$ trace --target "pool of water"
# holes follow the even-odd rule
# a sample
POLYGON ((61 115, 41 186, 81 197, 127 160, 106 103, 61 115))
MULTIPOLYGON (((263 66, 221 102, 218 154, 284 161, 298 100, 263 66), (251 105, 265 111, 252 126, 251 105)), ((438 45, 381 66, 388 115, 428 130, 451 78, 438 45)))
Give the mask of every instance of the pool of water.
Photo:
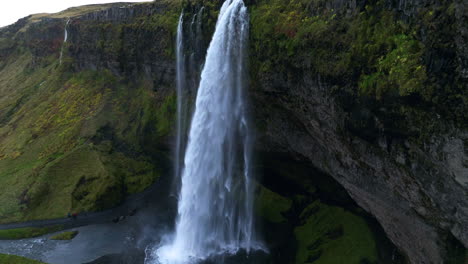
POLYGON ((159 240, 164 234, 168 233, 170 220, 169 214, 160 208, 148 208, 138 211, 134 216, 128 216, 116 223, 112 222, 101 224, 91 225, 70 229, 79 231, 78 235, 73 239, 69 241, 58 241, 48 239, 56 233, 50 234, 35 238, 16 240, 0 240, 0 253, 11 254, 38 260, 52 264, 76 264, 87 263, 97 259, 105 255, 126 254, 144 254, 145 249, 150 245, 158 244, 159 240))

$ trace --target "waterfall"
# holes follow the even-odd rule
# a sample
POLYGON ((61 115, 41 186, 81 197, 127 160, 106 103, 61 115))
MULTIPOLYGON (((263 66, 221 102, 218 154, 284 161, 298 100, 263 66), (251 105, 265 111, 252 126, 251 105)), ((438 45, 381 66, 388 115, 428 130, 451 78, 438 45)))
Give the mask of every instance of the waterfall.
POLYGON ((186 135, 185 137, 186 111, 186 86, 185 63, 184 49, 183 38, 183 11, 180 16, 177 30, 176 45, 176 81, 177 103, 177 111, 176 134, 176 144, 175 148, 174 169, 174 180, 176 193, 179 193, 180 177, 181 177, 180 173, 182 166, 181 160, 184 159, 182 155, 185 148, 185 143, 186 135))
POLYGON ((226 0, 221 9, 213 38, 208 50, 197 94, 195 111, 191 124, 182 174, 182 182, 178 205, 178 214, 174 237, 153 252, 156 263, 171 264, 192 263, 215 256, 226 254, 234 254, 241 250, 248 252, 253 249, 261 249, 256 241, 253 220, 253 181, 251 173, 251 156, 252 138, 248 120, 245 89, 246 44, 249 24, 247 10, 242 0, 226 0))
POLYGON ((174 156, 174 178, 172 192, 174 196, 179 194, 181 181, 181 172, 183 165, 183 161, 187 140, 187 131, 190 117, 193 107, 190 98, 193 98, 192 94, 195 94, 199 83, 201 66, 204 58, 202 30, 202 16, 204 7, 201 7, 197 13, 192 18, 188 30, 189 36, 186 40, 184 37, 184 12, 181 13, 178 24, 176 42, 176 82, 177 104, 176 138, 174 156))
POLYGON ((200 79, 200 72, 204 57, 205 53, 203 41, 202 22, 203 22, 202 18, 204 9, 204 7, 201 7, 195 16, 191 26, 191 32, 193 32, 191 41, 192 43, 192 49, 190 59, 190 82, 196 93, 196 87, 198 86, 200 79))
POLYGON ((202 28, 203 14, 205 7, 201 7, 197 15, 196 29, 197 35, 195 36, 197 36, 195 44, 195 49, 196 53, 202 54, 201 53, 203 39, 202 36, 202 28))
POLYGON ((62 63, 62 59, 63 55, 64 46, 67 41, 68 36, 67 27, 70 21, 70 19, 68 19, 65 25, 64 36, 64 40, 61 48, 59 61, 61 66, 62 63))

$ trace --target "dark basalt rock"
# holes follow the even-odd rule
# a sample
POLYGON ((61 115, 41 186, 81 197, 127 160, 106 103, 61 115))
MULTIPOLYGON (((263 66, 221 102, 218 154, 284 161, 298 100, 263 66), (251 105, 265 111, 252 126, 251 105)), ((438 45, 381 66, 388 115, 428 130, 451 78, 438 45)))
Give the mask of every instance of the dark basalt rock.
POLYGON ((91 262, 85 263, 86 264, 143 264, 145 260, 145 254, 144 250, 134 249, 128 249, 128 251, 124 253, 118 254, 114 254, 103 256, 91 262))
POLYGON ((272 152, 282 150, 292 156, 308 160, 317 168, 336 179, 359 205, 376 217, 390 238, 408 257, 411 263, 442 263, 446 253, 443 247, 445 233, 451 233, 467 247, 468 243, 468 206, 466 181, 468 173, 461 161, 467 159, 462 142, 466 139, 468 133, 454 129, 451 134, 434 137, 431 145, 419 146, 409 142, 404 142, 412 152, 405 152, 393 146, 389 152, 387 146, 374 145, 341 130, 345 115, 327 92, 327 86, 314 81, 312 76, 306 76, 300 83, 288 86, 290 89, 279 97, 268 92, 279 84, 266 82, 262 87, 256 87, 254 98, 257 120, 266 120, 266 126, 260 137, 261 146, 264 152, 272 152), (267 109, 259 106, 270 105, 267 109))
POLYGON ((227 255, 215 256, 205 261, 198 263, 201 264, 264 264, 271 263, 271 256, 263 251, 257 251, 246 253, 248 252, 241 251, 234 255, 227 255))

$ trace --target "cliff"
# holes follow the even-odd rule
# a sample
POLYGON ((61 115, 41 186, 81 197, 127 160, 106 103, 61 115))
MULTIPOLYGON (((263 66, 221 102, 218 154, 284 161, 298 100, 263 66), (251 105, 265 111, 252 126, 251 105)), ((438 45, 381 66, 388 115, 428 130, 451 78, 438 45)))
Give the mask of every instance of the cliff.
MULTIPOLYGON (((292 249, 280 245, 288 255, 283 263, 295 259, 296 263, 339 263, 328 257, 327 253, 356 241, 367 241, 356 247, 359 252, 355 262, 378 260, 371 229, 358 211, 362 208, 376 220, 392 243, 409 263, 464 263, 468 239, 468 85, 468 11, 462 1, 432 1, 428 0, 394 1, 250 0, 248 4, 251 15, 250 58, 250 90, 252 111, 257 129, 258 172, 265 187, 258 192, 261 213, 265 218, 266 227, 282 228, 287 238, 296 241, 292 249), (338 222, 337 226, 322 226, 320 219, 338 222), (318 225, 323 227, 323 234, 314 233, 318 225)), ((119 203, 126 195, 143 190, 162 175, 168 175, 175 107, 174 82, 174 39, 179 14, 182 6, 189 17, 205 5, 203 35, 207 43, 210 38, 219 5, 218 1, 190 1, 182 3, 160 0, 145 4, 121 3, 80 7, 49 15, 32 15, 0 31, 0 221, 6 222, 64 216, 68 211, 92 211, 111 207, 119 203), (67 43, 62 43, 66 22, 69 18, 67 43), (58 62, 62 45, 64 51, 62 65, 58 62)))
POLYGON ((287 5, 280 1, 258 1, 252 8, 252 53, 255 57, 252 69, 252 76, 255 110, 261 131, 263 151, 270 152, 278 151, 309 162, 316 168, 337 180, 360 206, 377 218, 390 239, 405 252, 411 263, 442 263, 444 258, 453 254, 443 247, 454 238, 467 247, 467 148, 466 111, 467 107, 466 44, 466 7, 460 2, 406 1, 395 2, 391 1, 295 1, 287 5))
POLYGON ((172 35, 170 30, 177 20, 177 16, 160 15, 167 5, 163 3, 150 5, 133 5, 119 3, 105 6, 89 6, 74 8, 54 15, 33 15, 1 30, 1 74, 0 124, 1 128, 0 168, 2 185, 0 217, 2 222, 59 217, 65 216, 68 212, 93 211, 111 207, 121 202, 126 195, 144 190, 167 169, 170 142, 167 138, 174 119, 175 99, 172 87, 174 72, 170 48, 172 35), (68 41, 63 43, 65 26, 68 19, 68 41), (62 47, 64 51, 62 65, 58 61, 62 47))

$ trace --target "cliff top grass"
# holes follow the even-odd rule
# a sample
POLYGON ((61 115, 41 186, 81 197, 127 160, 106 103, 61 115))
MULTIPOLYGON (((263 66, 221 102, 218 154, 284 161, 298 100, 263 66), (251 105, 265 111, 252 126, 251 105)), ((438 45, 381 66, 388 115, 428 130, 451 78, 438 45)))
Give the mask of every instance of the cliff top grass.
POLYGON ((33 14, 30 19, 30 22, 35 23, 33 22, 37 22, 42 18, 46 17, 53 18, 66 18, 78 16, 89 13, 104 10, 114 6, 119 6, 125 5, 131 3, 127 3, 122 2, 122 3, 99 4, 88 5, 73 7, 68 8, 62 11, 55 13, 43 13, 33 14))
POLYGON ((63 232, 58 234, 51 237, 49 238, 52 240, 71 240, 78 235, 79 232, 77 231, 66 231, 68 232, 63 232))
POLYGON ((54 225, 56 226, 40 227, 34 227, 20 228, 14 229, 0 230, 0 239, 3 240, 14 240, 18 239, 31 238, 41 236, 50 233, 56 232, 62 229, 63 229, 63 227, 59 225, 54 225))
POLYGON ((47 18, 64 19, 71 18, 83 15, 90 13, 105 10, 114 7, 126 7, 140 5, 149 4, 152 2, 114 2, 116 3, 99 4, 95 4, 79 6, 71 7, 59 12, 55 13, 42 13, 32 14, 28 19, 28 23, 19 31, 23 32, 27 30, 30 24, 40 22, 43 18, 47 18))
POLYGON ((46 264, 44 263, 39 261, 28 259, 23 257, 6 254, 0 254, 0 263, 11 264, 46 264))

